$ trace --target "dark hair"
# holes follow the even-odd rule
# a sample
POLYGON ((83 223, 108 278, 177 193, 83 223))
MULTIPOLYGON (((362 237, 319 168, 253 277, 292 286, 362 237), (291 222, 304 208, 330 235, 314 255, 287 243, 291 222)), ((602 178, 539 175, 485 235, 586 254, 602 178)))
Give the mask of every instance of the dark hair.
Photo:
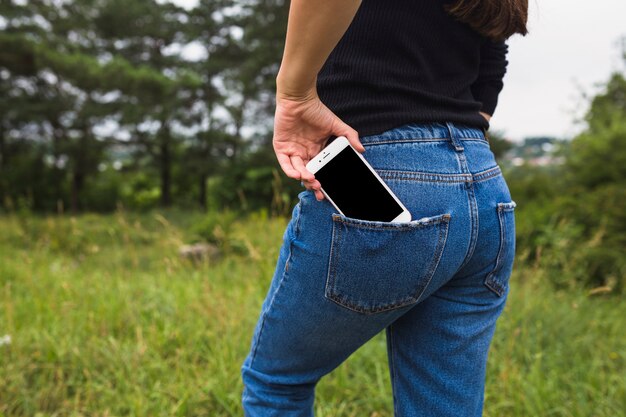
POLYGON ((526 25, 528 14, 528 0, 455 0, 448 4, 444 5, 444 9, 451 15, 460 21, 467 24, 473 29, 482 35, 493 40, 505 40, 516 32, 524 36, 528 33, 526 25))

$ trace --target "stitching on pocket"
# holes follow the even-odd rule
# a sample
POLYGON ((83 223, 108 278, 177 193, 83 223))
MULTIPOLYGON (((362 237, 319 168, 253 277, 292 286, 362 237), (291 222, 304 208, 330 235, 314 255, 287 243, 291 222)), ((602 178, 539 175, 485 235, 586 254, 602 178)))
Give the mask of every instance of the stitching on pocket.
POLYGON ((302 207, 302 199, 300 199, 296 205, 292 208, 290 222, 288 226, 289 237, 290 241, 296 240, 299 235, 300 231, 300 222, 302 207))
MULTIPOLYGON (((395 309, 418 301, 430 282, 440 262, 447 238, 450 215, 445 214, 410 222, 394 223, 356 219, 332 213, 333 224, 328 269, 324 294, 326 298, 345 308, 361 313, 369 314, 395 309), (349 249, 348 242, 344 242, 344 232, 350 232, 350 227, 356 245, 363 242, 363 248, 367 249, 365 243, 369 236, 361 236, 359 230, 370 231, 372 239, 377 238, 375 234, 379 232, 388 240, 393 241, 408 232, 415 233, 415 236, 408 236, 413 240, 402 243, 424 243, 433 242, 432 249, 428 246, 423 263, 412 256, 405 259, 410 267, 415 266, 415 274, 420 274, 409 277, 402 283, 402 276, 397 283, 405 286, 404 290, 413 292, 391 294, 386 298, 374 288, 367 295, 367 287, 360 287, 361 280, 349 271, 343 277, 339 277, 339 268, 345 260, 342 253, 349 249), (426 235, 420 238, 417 234, 421 230, 427 234, 430 227, 436 234, 431 241, 426 235), (338 285, 343 284, 343 289, 338 285), (392 233, 398 233, 397 237, 392 233)), ((375 283, 377 276, 394 278, 391 270, 387 275, 384 271, 364 270, 363 285, 375 283)), ((385 261, 393 252, 394 248, 388 248, 386 253, 383 241, 380 247, 376 248, 384 252, 375 254, 386 257, 372 260, 373 267, 383 268, 394 264, 385 265, 385 261)), ((356 256, 354 262, 362 262, 356 256)), ((378 289, 387 289, 382 284, 378 289)), ((406 270, 397 272, 406 274, 406 270)), ((392 290, 394 284, 390 283, 392 290)))
POLYGON ((450 216, 449 214, 445 214, 421 219, 408 222, 398 222, 394 223, 390 222, 377 221, 358 219, 345 216, 337 213, 332 213, 333 220, 345 223, 352 226, 370 229, 408 230, 426 227, 432 224, 439 223, 444 220, 449 220, 450 216))
POLYGON ((507 228, 507 221, 505 213, 508 212, 513 212, 517 204, 513 201, 506 203, 497 203, 497 211, 500 227, 500 243, 494 269, 488 274, 483 283, 498 296, 503 296, 506 290, 506 285, 497 279, 497 275, 502 268, 503 257, 505 252, 508 239, 508 233, 510 232, 507 228))
POLYGON ((302 200, 300 200, 297 205, 298 210, 297 211, 297 216, 295 220, 294 231, 294 239, 295 239, 299 236, 300 230, 300 222, 302 211, 302 200))
POLYGON ((423 294, 430 283, 438 266, 441 259, 447 238, 449 229, 449 222, 446 222, 444 227, 446 232, 439 234, 439 241, 435 252, 437 255, 432 264, 430 269, 428 273, 428 279, 423 286, 422 290, 416 298, 416 302, 419 302, 423 294))

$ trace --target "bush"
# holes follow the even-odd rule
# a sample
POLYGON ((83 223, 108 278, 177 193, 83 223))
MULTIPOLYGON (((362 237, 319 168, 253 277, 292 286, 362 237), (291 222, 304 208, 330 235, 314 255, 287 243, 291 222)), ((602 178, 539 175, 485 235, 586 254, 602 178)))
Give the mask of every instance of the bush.
POLYGON ((224 253, 247 253, 246 247, 242 241, 233 236, 233 228, 237 220, 242 217, 242 213, 227 209, 220 211, 216 211, 212 210, 208 212, 201 221, 191 228, 193 232, 201 241, 215 245, 224 253))

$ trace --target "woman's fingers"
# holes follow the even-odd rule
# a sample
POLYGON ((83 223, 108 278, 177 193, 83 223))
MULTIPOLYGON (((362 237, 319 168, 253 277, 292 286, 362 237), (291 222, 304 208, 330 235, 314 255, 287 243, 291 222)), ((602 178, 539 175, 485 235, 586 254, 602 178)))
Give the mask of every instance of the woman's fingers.
POLYGON ((324 195, 321 190, 318 182, 314 182, 313 184, 309 182, 303 182, 303 186, 304 185, 306 189, 313 191, 317 200, 320 201, 325 198, 324 195))
POLYGON ((361 143, 356 132, 350 134, 350 136, 346 136, 353 147, 358 151, 362 153, 366 151, 364 147, 361 143))
POLYGON ((324 199, 325 197, 322 191, 321 190, 321 186, 319 182, 315 180, 311 182, 302 182, 302 185, 304 185, 306 189, 311 190, 313 191, 317 200, 320 201, 324 199))
POLYGON ((315 195, 317 200, 320 201, 324 199, 324 196, 322 192, 318 190, 319 191, 314 191, 315 195))
POLYGON ((300 179, 305 188, 315 190, 319 200, 319 195, 323 198, 323 194, 318 191, 321 186, 314 176, 306 167, 301 157, 297 155, 291 155, 291 156, 281 153, 277 153, 277 158, 281 167, 288 177, 296 179, 300 179))
POLYGON ((301 174, 298 170, 293 167, 291 160, 289 156, 285 154, 277 152, 277 158, 281 167, 287 176, 296 179, 300 179, 301 174))
POLYGON ((321 184, 316 180, 315 179, 311 181, 302 181, 302 185, 306 187, 307 189, 318 190, 321 188, 321 184))
POLYGON ((308 170, 304 164, 302 158, 298 155, 291 155, 290 160, 291 158, 292 165, 295 169, 299 171, 301 175, 301 179, 304 181, 313 181, 314 179, 314 175, 309 171, 308 170))
POLYGON ((361 143, 359 139, 358 132, 345 123, 339 119, 340 126, 340 130, 344 133, 339 134, 346 137, 350 143, 357 151, 361 152, 365 152, 365 148, 361 143))

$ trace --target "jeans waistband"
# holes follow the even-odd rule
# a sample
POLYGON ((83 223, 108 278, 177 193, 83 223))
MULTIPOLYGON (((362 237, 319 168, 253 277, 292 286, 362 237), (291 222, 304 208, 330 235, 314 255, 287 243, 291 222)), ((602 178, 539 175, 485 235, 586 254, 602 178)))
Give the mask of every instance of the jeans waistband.
POLYGON ((435 122, 430 123, 409 123, 389 130, 379 134, 360 137, 359 139, 363 144, 370 143, 408 140, 415 141, 452 140, 453 142, 457 140, 461 141, 466 140, 481 140, 487 142, 488 141, 482 128, 447 122, 443 123, 435 122))

